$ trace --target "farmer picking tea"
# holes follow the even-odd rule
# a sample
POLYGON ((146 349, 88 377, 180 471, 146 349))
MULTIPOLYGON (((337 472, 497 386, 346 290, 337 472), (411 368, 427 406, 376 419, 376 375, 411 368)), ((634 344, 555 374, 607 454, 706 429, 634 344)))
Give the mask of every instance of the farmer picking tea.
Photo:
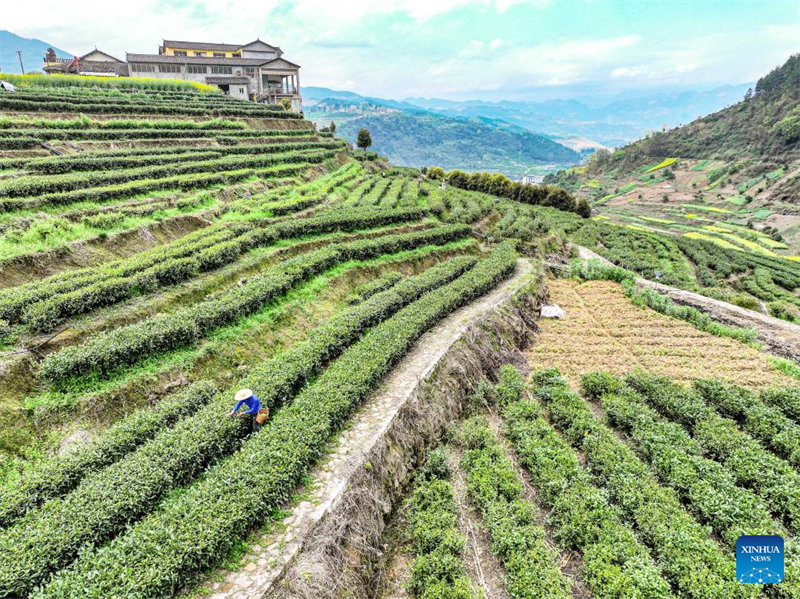
POLYGON ((252 428, 253 432, 259 431, 268 417, 269 411, 267 408, 262 408, 258 397, 249 389, 242 389, 235 394, 235 398, 237 403, 233 410, 229 412, 228 417, 251 417, 252 421, 252 428), (243 412, 238 412, 242 405, 246 405, 248 409, 243 412))

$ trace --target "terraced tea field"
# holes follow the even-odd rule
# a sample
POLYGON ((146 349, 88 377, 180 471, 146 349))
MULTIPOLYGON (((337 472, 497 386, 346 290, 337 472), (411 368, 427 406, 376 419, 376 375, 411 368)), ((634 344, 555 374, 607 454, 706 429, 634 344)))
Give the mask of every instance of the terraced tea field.
POLYGON ((359 161, 343 141, 321 134, 301 116, 278 107, 237 101, 187 83, 31 78, 0 100, 0 597, 149 599, 178 596, 226 598, 351 597, 799 597, 794 542, 798 521, 798 396, 792 369, 751 344, 752 333, 718 325, 659 296, 623 292, 633 275, 618 268, 604 271, 617 282, 552 279, 545 265, 564 265, 571 255, 570 241, 591 246, 630 271, 720 290, 734 283, 774 306, 796 304, 800 264, 776 256, 747 254, 697 238, 672 245, 644 232, 581 218, 575 198, 554 187, 523 191, 491 175, 459 176, 463 189, 416 170, 393 168, 382 159, 359 161), (787 581, 777 585, 741 585, 734 577, 732 548, 738 533, 775 532, 787 538, 787 581), (271 414, 261 430, 228 415, 238 389, 251 388, 271 414), (538 319, 543 302, 554 301, 567 310, 564 321, 538 319), (755 477, 747 455, 772 474, 755 477))

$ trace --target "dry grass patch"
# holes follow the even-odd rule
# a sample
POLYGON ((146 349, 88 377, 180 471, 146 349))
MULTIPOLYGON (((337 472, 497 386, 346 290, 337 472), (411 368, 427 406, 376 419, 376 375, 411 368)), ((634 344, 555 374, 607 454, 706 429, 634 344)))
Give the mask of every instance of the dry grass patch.
POLYGON ((567 311, 563 320, 542 320, 542 330, 535 345, 529 350, 529 361, 532 368, 557 366, 573 385, 578 385, 580 373, 596 370, 604 370, 621 375, 639 368, 684 383, 700 378, 715 377, 750 388, 760 388, 773 385, 794 385, 795 381, 774 370, 767 354, 733 339, 717 337, 700 331, 689 324, 634 305, 624 294, 618 284, 606 281, 591 281, 582 284, 571 280, 551 280, 549 284, 552 301, 567 311))

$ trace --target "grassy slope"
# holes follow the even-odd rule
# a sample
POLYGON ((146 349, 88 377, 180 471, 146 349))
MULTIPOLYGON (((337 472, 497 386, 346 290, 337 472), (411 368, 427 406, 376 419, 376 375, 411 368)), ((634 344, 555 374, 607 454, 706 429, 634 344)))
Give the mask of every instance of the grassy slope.
POLYGON ((800 54, 759 80, 753 97, 681 127, 657 133, 609 154, 597 156, 584 168, 561 172, 551 180, 595 202, 601 213, 621 223, 667 230, 679 234, 713 225, 718 221, 760 229, 777 230, 791 248, 782 253, 793 255, 800 253, 800 143, 800 54), (647 172, 669 158, 678 159, 673 164, 647 172), (646 222, 648 218, 663 219, 669 223, 646 222))

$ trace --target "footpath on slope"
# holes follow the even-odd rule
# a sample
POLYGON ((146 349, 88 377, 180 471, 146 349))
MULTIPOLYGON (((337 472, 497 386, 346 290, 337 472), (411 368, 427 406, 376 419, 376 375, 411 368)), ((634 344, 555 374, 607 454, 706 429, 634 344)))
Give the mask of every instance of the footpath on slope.
MULTIPOLYGON (((244 556, 245 566, 233 572, 219 572, 211 579, 222 578, 206 585, 211 591, 211 599, 254 599, 264 597, 325 597, 347 587, 354 597, 362 596, 375 564, 381 558, 379 546, 387 517, 410 479, 419 457, 460 411, 462 398, 471 390, 482 370, 478 357, 471 354, 454 366, 447 359, 458 341, 480 335, 479 329, 490 316, 511 303, 514 295, 534 279, 533 267, 529 261, 520 258, 513 276, 479 299, 452 314, 420 338, 414 347, 384 379, 379 390, 369 399, 331 447, 328 457, 309 475, 311 482, 301 501, 282 522, 278 530, 261 534, 251 552, 244 556), (460 385, 458 390, 446 389, 439 405, 430 404, 428 387, 446 361, 449 370, 462 368, 455 383, 433 382, 439 389, 445 384, 460 385), (365 585, 358 591, 353 585, 365 585)), ((507 326, 507 336, 528 339, 535 329, 532 318, 526 324, 524 316, 515 315, 513 326, 507 326)), ((504 337, 485 360, 507 361, 521 343, 505 348, 504 337)), ((531 300, 537 310, 542 297, 531 300)))
MULTIPOLYGON (((692 292, 679 289, 637 277, 636 282, 638 286, 652 289, 663 295, 668 297, 676 303, 693 307, 705 313, 714 320, 729 326, 748 328, 757 330, 757 340, 763 343, 775 355, 800 361, 800 326, 780 319, 692 292)), ((609 261, 587 248, 575 245, 582 260, 596 259, 611 266, 609 261)))
MULTIPOLYGON (((491 539, 487 530, 481 523, 481 518, 467 496, 467 483, 463 472, 460 467, 461 455, 460 449, 452 443, 446 446, 448 460, 451 470, 451 477, 458 514, 458 529, 466 541, 462 557, 465 570, 474 590, 483 599, 509 599, 503 583, 503 569, 497 558, 491 551, 491 539)), ((409 504, 405 499, 399 509, 394 513, 384 535, 386 558, 377 580, 375 599, 410 599, 410 595, 404 587, 411 577, 410 568, 414 560, 413 541, 409 534, 409 504)))

